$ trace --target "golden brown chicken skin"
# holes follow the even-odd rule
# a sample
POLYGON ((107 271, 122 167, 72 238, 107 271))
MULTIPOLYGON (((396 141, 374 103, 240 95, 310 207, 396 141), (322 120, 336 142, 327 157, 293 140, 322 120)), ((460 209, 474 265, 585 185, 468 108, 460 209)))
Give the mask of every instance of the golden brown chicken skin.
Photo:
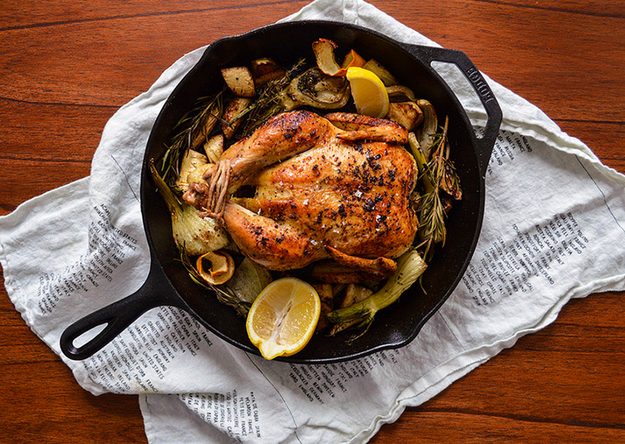
POLYGON ((226 203, 223 217, 226 229, 243 254, 272 270, 284 270, 301 268, 320 259, 331 258, 343 264, 380 273, 381 278, 386 277, 395 270, 395 259, 412 245, 418 224, 416 215, 410 203, 410 195, 416 183, 417 168, 412 155, 401 145, 407 141, 407 130, 392 122, 354 114, 336 113, 323 117, 307 111, 295 111, 281 114, 269 120, 248 138, 238 142, 225 151, 221 159, 230 162, 229 193, 234 193, 244 185, 254 190, 252 197, 233 197, 226 203))

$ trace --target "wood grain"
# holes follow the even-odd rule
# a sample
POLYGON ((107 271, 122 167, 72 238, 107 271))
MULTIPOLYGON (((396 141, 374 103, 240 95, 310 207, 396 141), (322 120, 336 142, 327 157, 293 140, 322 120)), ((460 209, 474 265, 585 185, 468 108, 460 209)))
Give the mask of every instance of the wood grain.
MULTIPOLYGON (((185 53, 223 37, 271 23, 306 6, 306 1, 269 1, 202 0, 170 2, 164 0, 132 1, 75 0, 30 2, 5 0, 0 11, 0 120, 3 139, 0 149, 0 214, 8 214, 25 200, 88 175, 91 161, 105 123, 119 107, 150 87, 164 69, 185 53)), ((553 324, 535 334, 521 338, 515 346, 499 354, 420 407, 407 409, 396 423, 383 426, 372 444, 447 442, 478 443, 545 442, 590 443, 625 442, 625 294, 609 292, 569 302, 553 324)), ((445 0, 438 2, 415 2, 407 0, 372 0, 372 4, 442 45, 464 51, 485 74, 541 108, 569 134, 582 140, 609 166, 625 173, 625 107, 621 104, 625 93, 625 3, 569 0, 538 2, 527 0, 445 0)), ((70 371, 50 349, 30 331, 2 289, 0 297, 0 412, 0 441, 4 443, 143 443, 146 439, 136 397, 115 395, 93 396, 79 388, 70 371)))

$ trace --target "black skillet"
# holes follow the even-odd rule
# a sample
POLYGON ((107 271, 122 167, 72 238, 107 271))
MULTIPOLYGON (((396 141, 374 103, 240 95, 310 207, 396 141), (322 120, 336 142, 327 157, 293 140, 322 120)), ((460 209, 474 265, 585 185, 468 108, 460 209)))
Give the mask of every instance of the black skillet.
POLYGON ((320 38, 330 39, 338 44, 339 56, 353 48, 366 59, 375 58, 421 98, 431 101, 440 116, 449 116, 449 136, 452 154, 463 188, 463 200, 455 205, 447 222, 448 234, 445 248, 438 251, 423 278, 424 293, 415 285, 394 304, 378 313, 368 332, 353 343, 348 344, 349 332, 331 337, 318 335, 298 354, 281 360, 300 363, 326 363, 358 358, 380 350, 405 346, 413 340, 427 320, 440 308, 459 282, 474 251, 481 229, 484 205, 484 176, 501 121, 501 111, 493 94, 479 72, 468 58, 459 51, 400 43, 361 27, 334 22, 300 21, 263 27, 242 35, 220 39, 209 46, 198 63, 183 79, 165 103, 154 125, 146 148, 141 181, 141 205, 151 258, 150 272, 146 282, 136 293, 78 320, 64 331, 60 343, 62 351, 68 358, 78 360, 87 358, 105 346, 147 310, 161 306, 172 306, 184 309, 215 334, 229 343, 246 351, 257 354, 257 349, 248 341, 244 319, 236 315, 233 309, 218 302, 214 295, 192 282, 187 272, 177 259, 179 254, 172 238, 170 216, 162 198, 156 191, 146 166, 149 159, 160 157, 170 139, 173 126, 193 105, 198 97, 216 93, 221 86, 220 68, 246 64, 255 58, 270 57, 285 66, 290 66, 303 56, 314 61, 310 43, 320 38), (432 62, 447 62, 456 65, 472 86, 489 116, 482 138, 477 138, 461 105, 452 91, 432 66, 432 62), (105 326, 103 330, 91 340, 79 346, 73 345, 76 339, 93 328, 105 326))

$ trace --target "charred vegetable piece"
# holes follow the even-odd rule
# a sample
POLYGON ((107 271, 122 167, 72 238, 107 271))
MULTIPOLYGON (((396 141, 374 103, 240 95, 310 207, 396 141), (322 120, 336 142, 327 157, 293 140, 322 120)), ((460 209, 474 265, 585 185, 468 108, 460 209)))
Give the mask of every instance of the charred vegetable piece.
POLYGON ((374 279, 370 272, 357 268, 337 263, 336 261, 330 260, 323 260, 317 262, 312 266, 311 275, 313 278, 321 282, 333 284, 348 284, 361 282, 374 279))
POLYGON ((206 108, 200 115, 198 119, 196 128, 190 127, 193 129, 188 133, 191 137, 191 141, 189 144, 189 148, 194 149, 198 149, 206 140, 217 124, 221 115, 221 110, 218 104, 206 108))
POLYGON ((236 131, 243 121, 241 118, 243 113, 251 103, 251 99, 246 97, 234 97, 227 103, 221 123, 223 135, 228 139, 232 138, 236 131))
POLYGON ((272 59, 268 58, 260 58, 252 61, 250 69, 256 86, 262 85, 270 81, 278 79, 285 75, 285 69, 283 68, 272 59))
POLYGON ((412 102, 399 102, 397 103, 390 103, 388 112, 386 116, 387 119, 397 122, 405 128, 410 131, 419 125, 423 122, 423 113, 416 103, 412 102))

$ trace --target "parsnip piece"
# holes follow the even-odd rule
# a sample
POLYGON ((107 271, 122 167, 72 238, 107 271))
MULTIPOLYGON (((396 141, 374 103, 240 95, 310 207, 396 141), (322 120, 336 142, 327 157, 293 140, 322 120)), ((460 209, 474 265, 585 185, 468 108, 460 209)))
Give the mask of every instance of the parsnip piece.
POLYGON ((237 96, 250 98, 256 96, 256 91, 253 77, 251 71, 244 66, 225 68, 221 70, 222 75, 227 85, 232 91, 237 96))
POLYGON ((251 72, 256 86, 258 86, 273 80, 280 78, 285 74, 285 70, 272 59, 268 58, 261 58, 252 61, 250 67, 251 72))
POLYGON ((244 120, 238 118, 241 113, 248 107, 252 100, 246 97, 233 97, 228 103, 224 111, 223 121, 221 125, 224 136, 229 139, 233 136, 237 129, 244 120))
POLYGON ((409 131, 419 125, 423 122, 423 113, 420 107, 415 102, 398 102, 398 103, 389 103, 389 110, 386 116, 387 119, 397 122, 409 131))
POLYGON ((332 260, 323 260, 314 263, 311 272, 311 276, 316 280, 324 283, 337 284, 349 284, 368 281, 382 280, 385 276, 382 274, 376 275, 367 270, 363 270, 356 267, 352 267, 342 264, 340 264, 332 260))
POLYGON ((202 145, 213 130, 218 122, 218 118, 221 117, 219 108, 217 105, 213 105, 210 110, 203 116, 203 120, 200 125, 199 129, 194 134, 192 142, 190 146, 191 149, 198 149, 202 145))

